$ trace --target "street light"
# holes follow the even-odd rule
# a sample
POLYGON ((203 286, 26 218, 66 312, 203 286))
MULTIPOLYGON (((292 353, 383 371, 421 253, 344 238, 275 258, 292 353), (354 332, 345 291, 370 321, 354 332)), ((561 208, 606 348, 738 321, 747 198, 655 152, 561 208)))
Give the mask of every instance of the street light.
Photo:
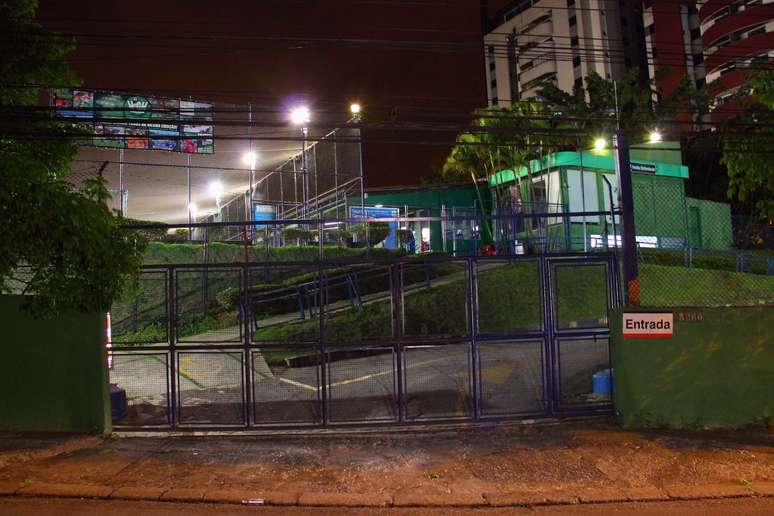
POLYGON ((222 183, 218 180, 217 180, 210 183, 208 187, 208 191, 209 195, 215 198, 216 204, 218 208, 220 208, 220 204, 222 193, 223 195, 224 189, 222 183))
POLYGON ((654 129, 649 135, 649 143, 654 144, 658 143, 662 141, 662 134, 657 130, 659 129, 654 129))
POLYGON ((257 162, 257 153, 251 151, 247 152, 243 155, 243 163, 248 166, 249 166, 251 170, 254 169, 255 166, 257 162))
POLYGON ((310 123, 310 112, 308 108, 304 106, 295 108, 291 111, 290 116, 291 123, 294 125, 304 125, 310 123))
POLYGON ((308 189, 308 180, 306 160, 306 138, 308 135, 308 129, 306 125, 310 122, 310 112, 307 106, 301 106, 293 109, 290 114, 290 120, 293 125, 297 126, 301 126, 302 132, 301 161, 302 187, 302 199, 301 214, 302 218, 307 218, 309 192, 308 189))
POLYGON ((250 220, 252 220, 253 207, 254 173, 255 167, 257 160, 257 153, 250 150, 243 155, 243 161, 245 165, 249 166, 250 171, 249 172, 248 180, 249 184, 249 206, 250 220))
POLYGON ((594 140, 594 150, 598 152, 604 151, 607 147, 607 142, 605 138, 599 137, 594 140))
POLYGON ((350 111, 352 115, 356 115, 360 114, 361 110, 362 109, 360 104, 356 102, 355 102, 350 105, 350 111))

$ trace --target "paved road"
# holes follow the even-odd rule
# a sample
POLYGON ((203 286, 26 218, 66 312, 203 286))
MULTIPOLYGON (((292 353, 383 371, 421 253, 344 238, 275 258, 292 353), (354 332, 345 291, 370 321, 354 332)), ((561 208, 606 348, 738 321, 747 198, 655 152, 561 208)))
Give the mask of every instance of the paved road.
MULTIPOLYGON (((467 343, 406 348, 401 366, 405 376, 406 414, 409 419, 464 416, 470 413, 469 376, 470 349, 467 343)), ((178 357, 180 414, 181 422, 236 424, 242 420, 242 352, 209 351, 180 351, 178 357)), ((390 350, 380 354, 334 361, 326 369, 330 419, 336 422, 396 419, 397 380, 395 374, 397 358, 390 350)), ((488 415, 542 411, 543 361, 540 342, 500 343, 480 343, 479 348, 482 410, 488 415)), ((319 415, 319 379, 321 371, 317 366, 285 368, 269 368, 258 350, 253 353, 253 398, 256 421, 266 423, 290 423, 313 422, 319 415)), ((132 408, 130 414, 135 423, 162 424, 167 400, 167 353, 153 355, 115 355, 111 381, 126 389, 132 408)), ((591 389, 591 375, 603 368, 607 362, 607 343, 603 341, 575 340, 561 342, 561 374, 563 390, 568 399, 584 399, 591 389)))
POLYGON ((436 509, 420 508, 403 509, 353 508, 349 509, 298 507, 246 507, 229 505, 183 504, 172 503, 60 499, 0 498, 0 515, 29 516, 45 515, 122 516, 152 516, 173 514, 206 515, 216 514, 251 515, 337 515, 346 516, 367 514, 371 515, 436 516, 477 514, 486 515, 585 515, 692 516, 768 516, 774 513, 774 498, 751 498, 649 503, 599 504, 560 506, 550 506, 531 508, 502 508, 461 509, 449 508, 436 509))

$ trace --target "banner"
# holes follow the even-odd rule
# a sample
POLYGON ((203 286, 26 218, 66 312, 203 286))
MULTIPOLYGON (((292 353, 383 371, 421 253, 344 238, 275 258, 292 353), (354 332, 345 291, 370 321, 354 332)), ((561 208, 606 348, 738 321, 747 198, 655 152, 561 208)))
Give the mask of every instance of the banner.
POLYGON ((53 104, 59 117, 63 118, 78 119, 78 126, 93 130, 93 137, 79 138, 77 144, 114 148, 160 150, 199 154, 214 154, 214 137, 212 107, 210 103, 111 92, 82 90, 58 90, 54 92, 53 104))

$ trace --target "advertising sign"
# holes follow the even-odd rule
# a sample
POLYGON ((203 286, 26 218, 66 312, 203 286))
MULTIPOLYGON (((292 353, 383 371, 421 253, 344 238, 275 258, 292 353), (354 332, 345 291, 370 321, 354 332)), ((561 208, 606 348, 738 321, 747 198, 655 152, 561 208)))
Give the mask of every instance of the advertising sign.
MULTIPOLYGON (((383 207, 364 207, 354 206, 350 208, 350 218, 356 219, 369 218, 396 218, 400 216, 399 208, 383 207)), ((387 237, 384 242, 384 248, 394 249, 398 249, 398 240, 397 236, 398 222, 388 222, 389 232, 387 237)))
POLYGON ((655 313, 651 312, 639 313, 629 312, 623 314, 623 336, 628 339, 639 338, 653 339, 658 338, 669 338, 673 337, 674 325, 673 313, 669 312, 665 313, 655 313))
POLYGON ((214 152, 212 105, 207 103, 140 95, 132 95, 112 92, 79 90, 56 90, 53 103, 58 115, 63 118, 79 119, 78 126, 93 130, 93 138, 80 138, 77 143, 112 148, 161 150, 200 154, 210 154, 214 152))
MULTIPOLYGON (((274 220, 275 218, 275 206, 271 205, 267 205, 259 203, 253 202, 253 221, 274 220)), ((256 224, 255 227, 258 228, 262 228, 266 226, 262 224, 256 224)))

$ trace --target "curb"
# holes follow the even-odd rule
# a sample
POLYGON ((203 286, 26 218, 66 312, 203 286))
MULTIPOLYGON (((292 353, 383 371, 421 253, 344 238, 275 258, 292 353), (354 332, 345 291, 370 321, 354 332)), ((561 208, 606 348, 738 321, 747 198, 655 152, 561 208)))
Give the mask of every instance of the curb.
POLYGON ((244 489, 216 489, 205 491, 199 489, 177 488, 114 487, 98 485, 7 482, 0 482, 0 497, 31 497, 99 499, 186 503, 208 503, 217 504, 317 507, 435 507, 439 508, 460 507, 528 507, 554 505, 598 504, 636 502, 652 502, 750 497, 774 497, 774 480, 743 485, 733 483, 690 486, 668 486, 662 489, 653 487, 637 488, 606 488, 575 490, 559 490, 543 493, 519 491, 509 493, 497 492, 486 492, 479 494, 452 493, 446 494, 400 493, 396 495, 369 493, 306 492, 302 493, 284 492, 262 493, 258 490, 244 489))

